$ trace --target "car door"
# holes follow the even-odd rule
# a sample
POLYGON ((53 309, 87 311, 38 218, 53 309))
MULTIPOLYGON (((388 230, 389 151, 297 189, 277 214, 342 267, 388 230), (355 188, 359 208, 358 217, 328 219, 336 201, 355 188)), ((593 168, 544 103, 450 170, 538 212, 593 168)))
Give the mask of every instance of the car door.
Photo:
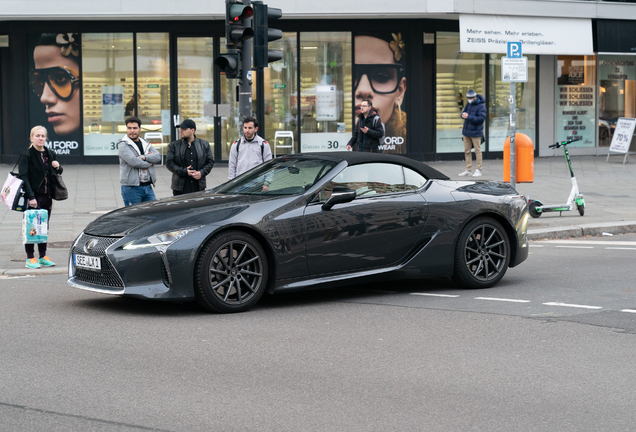
POLYGON ((385 163, 368 163, 348 166, 326 185, 314 201, 305 208, 306 245, 308 268, 311 275, 315 275, 362 270, 387 266, 401 262, 413 248, 419 237, 428 215, 426 201, 417 190, 427 180, 415 172, 419 179, 414 184, 406 185, 404 169, 401 165, 385 163), (323 209, 322 204, 330 197, 330 192, 336 185, 355 189, 357 197, 349 203, 338 204, 328 210, 323 209))

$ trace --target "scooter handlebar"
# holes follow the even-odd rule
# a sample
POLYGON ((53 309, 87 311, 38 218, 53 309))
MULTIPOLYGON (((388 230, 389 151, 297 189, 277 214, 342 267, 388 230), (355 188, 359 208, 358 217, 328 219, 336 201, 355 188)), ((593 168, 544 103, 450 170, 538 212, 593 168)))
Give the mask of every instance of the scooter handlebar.
POLYGON ((570 138, 566 141, 560 143, 558 142, 553 145, 550 145, 549 148, 559 148, 562 146, 564 146, 574 142, 582 140, 582 137, 580 136, 575 136, 577 137, 572 137, 570 138))

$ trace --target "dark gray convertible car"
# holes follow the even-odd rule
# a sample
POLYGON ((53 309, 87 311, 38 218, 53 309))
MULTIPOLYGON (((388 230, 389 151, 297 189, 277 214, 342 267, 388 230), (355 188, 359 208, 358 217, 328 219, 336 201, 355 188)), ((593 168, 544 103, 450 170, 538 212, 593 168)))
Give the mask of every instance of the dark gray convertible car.
POLYGON ((303 154, 278 157, 214 189, 140 204, 113 211, 91 222, 73 244, 69 262, 69 285, 96 292, 158 300, 195 301, 208 310, 218 312, 240 312, 254 306, 264 293, 277 293, 371 281, 392 281, 408 278, 450 277, 465 288, 487 288, 499 282, 509 268, 522 263, 528 257, 527 230, 528 213, 525 199, 506 183, 497 182, 453 181, 428 165, 400 156, 352 152, 303 154))

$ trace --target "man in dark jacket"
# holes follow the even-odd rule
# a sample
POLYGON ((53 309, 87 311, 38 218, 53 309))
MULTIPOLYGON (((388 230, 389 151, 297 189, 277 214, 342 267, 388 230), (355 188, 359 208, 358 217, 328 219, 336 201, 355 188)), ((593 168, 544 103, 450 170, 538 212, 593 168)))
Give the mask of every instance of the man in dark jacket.
POLYGON ((169 171, 173 172, 171 186, 174 196, 199 191, 206 189, 206 181, 205 177, 210 173, 214 163, 209 142, 196 137, 196 123, 189 119, 183 121, 179 126, 181 139, 173 142, 168 146, 166 165, 169 171))
POLYGON ((360 105, 361 114, 358 117, 356 124, 353 129, 353 135, 347 145, 347 150, 372 152, 377 154, 380 138, 384 135, 384 131, 381 120, 376 110, 372 108, 372 102, 369 100, 363 100, 360 105))
POLYGON ((484 122, 487 115, 485 100, 482 95, 478 95, 475 91, 471 89, 466 94, 468 102, 463 110, 461 115, 464 120, 464 125, 462 131, 465 155, 466 170, 459 174, 459 176, 467 176, 471 175, 472 165, 472 157, 471 150, 474 146, 476 156, 477 168, 471 176, 478 177, 482 176, 481 172, 482 166, 482 155, 480 146, 483 135, 484 122))

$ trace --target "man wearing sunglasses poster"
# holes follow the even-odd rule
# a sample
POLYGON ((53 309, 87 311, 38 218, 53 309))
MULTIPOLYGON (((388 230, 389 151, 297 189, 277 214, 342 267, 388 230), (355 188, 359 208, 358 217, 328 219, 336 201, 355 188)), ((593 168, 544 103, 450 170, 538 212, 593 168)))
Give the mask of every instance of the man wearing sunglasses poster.
POLYGON ((32 64, 30 60, 29 81, 32 92, 30 107, 30 120, 32 124, 43 124, 47 128, 49 144, 57 154, 72 154, 79 151, 79 142, 82 136, 80 106, 81 93, 80 64, 80 52, 79 35, 75 33, 45 33, 31 36, 32 56, 32 64))

